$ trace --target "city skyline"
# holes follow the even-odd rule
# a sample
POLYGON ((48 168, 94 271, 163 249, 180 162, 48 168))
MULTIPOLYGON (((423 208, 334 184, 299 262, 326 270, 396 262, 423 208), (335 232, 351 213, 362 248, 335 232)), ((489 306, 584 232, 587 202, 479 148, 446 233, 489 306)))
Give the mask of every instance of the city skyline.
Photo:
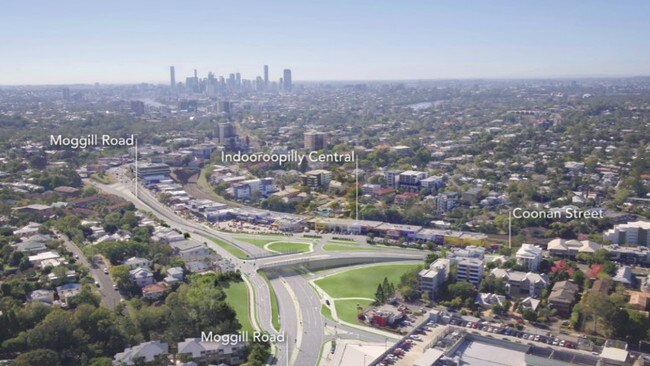
POLYGON ((178 78, 190 76, 195 68, 204 76, 210 71, 220 76, 236 72, 248 79, 263 76, 262 65, 270 65, 269 81, 278 81, 285 67, 295 72, 299 81, 513 78, 614 77, 650 75, 650 49, 644 45, 644 35, 650 34, 650 26, 644 19, 650 4, 641 1, 573 3, 555 2, 540 4, 488 3, 473 2, 398 4, 388 2, 347 4, 339 1, 325 4, 287 1, 274 5, 256 1, 241 3, 195 1, 189 6, 178 8, 172 2, 157 2, 155 8, 148 4, 117 1, 107 4, 61 3, 42 2, 37 6, 16 3, 8 4, 0 17, 0 31, 7 35, 0 64, 0 85, 100 83, 169 83, 165 70, 174 64, 178 78))

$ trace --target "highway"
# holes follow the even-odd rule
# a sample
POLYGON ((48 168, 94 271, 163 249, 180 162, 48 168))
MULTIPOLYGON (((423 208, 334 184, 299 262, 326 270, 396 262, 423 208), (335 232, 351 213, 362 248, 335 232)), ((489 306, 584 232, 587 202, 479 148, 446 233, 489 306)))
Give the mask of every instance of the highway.
MULTIPOLYGON (((275 365, 316 365, 325 336, 325 324, 327 320, 320 314, 321 302, 317 294, 306 279, 293 270, 285 267, 319 259, 333 259, 356 257, 363 261, 372 262, 378 257, 389 259, 402 260, 422 259, 427 253, 401 250, 389 250, 390 253, 375 251, 343 252, 324 252, 320 250, 307 254, 295 254, 242 260, 234 256, 212 241, 210 237, 220 239, 240 249, 251 256, 268 255, 265 250, 232 237, 227 233, 220 232, 198 223, 181 217, 160 202, 144 188, 139 188, 137 199, 128 185, 118 183, 107 185, 92 181, 87 182, 105 192, 119 196, 133 203, 139 210, 148 211, 165 221, 170 227, 192 234, 191 240, 201 240, 222 256, 231 260, 248 280, 253 288, 255 296, 255 308, 258 325, 264 330, 272 334, 279 334, 272 326, 272 318, 270 292, 266 282, 257 271, 262 265, 283 270, 282 275, 269 278, 277 297, 281 327, 280 332, 285 334, 287 342, 277 344, 275 365)), ((356 339, 371 341, 382 341, 386 338, 376 334, 338 325, 339 329, 346 329, 348 335, 356 335, 356 339)))

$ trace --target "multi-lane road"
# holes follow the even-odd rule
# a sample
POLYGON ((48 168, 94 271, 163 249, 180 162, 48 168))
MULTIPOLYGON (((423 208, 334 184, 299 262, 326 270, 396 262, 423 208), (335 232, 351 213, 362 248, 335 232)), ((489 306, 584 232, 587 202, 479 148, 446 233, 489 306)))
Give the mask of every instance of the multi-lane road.
MULTIPOLYGON (((307 280, 288 267, 307 261, 326 258, 332 260, 356 256, 362 261, 372 262, 379 256, 405 260, 422 259, 426 254, 422 252, 388 250, 390 253, 371 251, 347 252, 325 252, 317 249, 314 253, 287 255, 246 260, 237 258, 213 242, 210 238, 217 238, 237 247, 252 257, 269 254, 264 249, 239 240, 227 233, 217 231, 202 224, 179 216, 168 207, 159 202, 152 194, 142 187, 138 189, 138 198, 132 191, 133 185, 118 183, 106 185, 90 181, 88 182, 105 192, 119 196, 133 203, 138 209, 151 212, 175 229, 191 233, 191 240, 203 241, 212 249, 224 257, 230 259, 246 278, 254 291, 255 299, 255 314, 258 326, 272 334, 284 333, 286 341, 277 345, 276 365, 316 365, 319 361, 319 354, 325 339, 325 324, 327 320, 320 313, 322 302, 307 280), (277 296, 281 329, 279 333, 272 327, 272 318, 270 292, 267 283, 257 271, 261 264, 278 269, 282 268, 282 274, 270 277, 270 283, 277 296)), ((375 341, 383 341, 385 337, 373 333, 339 325, 339 329, 346 329, 346 333, 360 340, 375 341)))

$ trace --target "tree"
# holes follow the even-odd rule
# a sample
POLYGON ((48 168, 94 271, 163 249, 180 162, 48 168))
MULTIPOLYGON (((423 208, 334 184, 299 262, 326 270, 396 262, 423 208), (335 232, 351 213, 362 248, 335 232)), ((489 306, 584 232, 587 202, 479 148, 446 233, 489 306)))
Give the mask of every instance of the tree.
POLYGON ((58 353, 49 349, 38 349, 24 353, 23 353, 16 358, 15 363, 16 366, 41 366, 45 365, 52 366, 57 366, 61 365, 58 353))
POLYGON ((423 302, 428 305, 429 304, 431 303, 431 299, 429 294, 430 293, 426 291, 422 294, 422 298, 421 296, 423 302))
POLYGON ((380 304, 384 304, 385 302, 385 295, 384 290, 381 283, 379 284, 378 285, 375 294, 375 298, 378 303, 380 304))
POLYGON ((472 284, 468 282, 463 281, 459 281, 448 286, 448 290, 452 297, 459 298, 463 301, 468 298, 474 300, 476 297, 476 290, 472 284))
POLYGON ((572 281, 579 286, 582 286, 584 283, 586 277, 583 271, 582 271, 578 269, 578 270, 575 271, 572 277, 572 281))
POLYGON ((522 317, 527 320, 533 322, 537 320, 537 313, 532 310, 533 309, 528 308, 524 308, 522 312, 522 317))
POLYGON ((607 297, 593 291, 588 291, 584 296, 583 305, 581 309, 584 315, 592 316, 594 322, 594 326, 593 331, 596 332, 598 321, 602 319, 605 319, 613 313, 614 308, 612 304, 607 297))

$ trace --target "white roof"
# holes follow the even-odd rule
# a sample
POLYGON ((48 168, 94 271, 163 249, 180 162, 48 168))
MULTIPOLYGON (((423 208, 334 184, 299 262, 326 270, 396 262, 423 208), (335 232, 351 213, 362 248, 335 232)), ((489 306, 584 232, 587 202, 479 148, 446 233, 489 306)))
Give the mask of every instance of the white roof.
POLYGON ((628 356, 628 351, 619 348, 611 347, 604 347, 600 355, 602 357, 606 359, 613 360, 621 362, 625 362, 627 360, 628 356))

